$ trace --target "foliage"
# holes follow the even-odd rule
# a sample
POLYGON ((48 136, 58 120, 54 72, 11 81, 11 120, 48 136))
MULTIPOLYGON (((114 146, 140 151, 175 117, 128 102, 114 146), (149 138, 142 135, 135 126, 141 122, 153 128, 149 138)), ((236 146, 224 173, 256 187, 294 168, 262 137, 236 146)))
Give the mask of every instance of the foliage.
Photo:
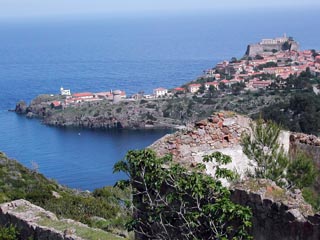
POLYGON ((255 177, 262 178, 266 178, 270 179, 274 181, 279 185, 283 185, 284 170, 285 170, 288 164, 288 158, 286 157, 283 149, 278 142, 278 138, 280 133, 280 128, 274 123, 270 121, 265 124, 262 119, 258 119, 255 124, 251 123, 250 128, 251 126, 252 135, 248 133, 244 133, 241 139, 244 153, 251 159, 255 161, 257 165, 255 168, 255 177))
POLYGON ((216 167, 216 178, 213 178, 203 173, 206 165, 200 164, 194 169, 189 171, 184 167, 178 164, 172 162, 172 158, 168 156, 160 158, 156 156, 155 152, 149 149, 144 150, 129 151, 126 156, 125 160, 118 162, 114 167, 115 172, 122 171, 128 175, 129 180, 118 182, 118 186, 126 186, 131 185, 133 198, 133 220, 128 224, 128 228, 135 231, 139 235, 151 239, 251 239, 247 231, 251 226, 251 213, 250 209, 233 203, 230 199, 230 192, 227 188, 223 187, 221 183, 217 178, 233 178, 233 172, 219 166, 231 161, 230 157, 219 153, 204 157, 204 162, 209 162, 215 159, 218 164, 216 167))
POLYGON ((251 133, 244 133, 242 136, 241 141, 244 153, 256 163, 254 176, 260 178, 266 178, 275 181, 279 186, 283 186, 287 188, 301 188, 312 186, 315 181, 317 174, 314 163, 305 154, 298 152, 295 157, 290 159, 288 155, 284 151, 283 147, 279 144, 278 140, 280 132, 280 127, 275 123, 271 121, 265 123, 260 117, 256 122, 251 124, 251 133))
POLYGON ((312 93, 304 92, 306 93, 296 93, 290 98, 288 102, 279 103, 273 104, 268 107, 265 107, 262 111, 262 117, 265 119, 269 119, 274 121, 283 126, 291 131, 300 132, 310 134, 319 135, 320 123, 320 97, 312 93))
POLYGON ((206 89, 204 84, 201 84, 200 89, 199 87, 198 93, 203 94, 204 93, 206 89))
POLYGON ((96 189, 93 194, 72 190, 61 186, 51 180, 46 179, 43 175, 28 169, 16 161, 9 159, 2 153, 0 153, 0 203, 6 202, 18 199, 25 199, 49 211, 51 211, 61 217, 73 219, 94 226, 98 226, 93 217, 99 217, 105 219, 106 223, 101 226, 104 230, 108 230, 112 228, 117 228, 124 229, 124 223, 129 217, 129 213, 120 198, 129 198, 128 190, 124 191, 117 188, 107 187, 100 189, 96 189), (54 195, 59 195, 58 197, 54 195))
POLYGON ((320 196, 319 192, 314 189, 315 188, 307 187, 309 188, 304 188, 302 191, 303 196, 306 202, 307 202, 312 205, 313 208, 317 211, 319 211, 320 209, 320 196))
POLYGON ((4 227, 0 226, 0 239, 3 240, 14 240, 18 239, 18 236, 19 234, 15 227, 12 225, 8 225, 10 226, 4 227))
POLYGON ((238 95, 242 92, 240 91, 243 91, 246 86, 244 82, 239 82, 241 83, 236 83, 231 85, 232 92, 234 95, 238 95))
POLYGON ((301 152, 298 152, 295 157, 293 161, 289 164, 287 171, 287 179, 289 182, 289 184, 301 189, 306 186, 310 186, 314 183, 317 176, 317 173, 315 165, 312 160, 312 159, 308 157, 305 153, 301 152))
POLYGON ((278 66, 277 63, 273 62, 267 62, 267 63, 259 65, 257 68, 259 69, 257 70, 262 70, 264 68, 268 68, 277 67, 278 66))

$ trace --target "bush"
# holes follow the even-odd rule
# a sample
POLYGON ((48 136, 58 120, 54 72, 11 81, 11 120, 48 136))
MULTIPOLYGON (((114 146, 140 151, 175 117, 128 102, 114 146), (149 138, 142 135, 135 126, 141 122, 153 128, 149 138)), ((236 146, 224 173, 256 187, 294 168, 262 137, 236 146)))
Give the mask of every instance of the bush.
POLYGON ((312 186, 315 181, 317 174, 316 167, 311 159, 302 153, 298 153, 295 157, 290 159, 288 155, 284 152, 283 148, 278 141, 280 132, 280 127, 275 123, 271 121, 265 123, 260 117, 256 122, 251 124, 251 133, 244 133, 241 139, 241 143, 243 147, 243 151, 251 160, 255 161, 257 165, 254 172, 254 177, 271 179, 276 182, 279 186, 283 186, 289 189, 292 188, 302 188, 312 186))
POLYGON ((17 240, 18 238, 19 233, 18 232, 14 226, 12 225, 7 226, 9 227, 1 227, 0 225, 0 239, 3 240, 17 240))
POLYGON ((149 239, 235 239, 252 239, 247 232, 251 226, 251 213, 250 209, 233 203, 230 199, 230 192, 227 188, 223 187, 221 183, 217 178, 233 178, 233 172, 219 166, 230 162, 231 158, 218 152, 204 158, 204 162, 210 162, 214 159, 220 164, 216 166, 216 174, 215 178, 204 174, 205 165, 200 164, 194 169, 190 171, 178 164, 173 163, 171 157, 158 158, 155 152, 149 149, 138 151, 129 151, 126 156, 126 159, 117 163, 114 167, 116 172, 122 171, 129 175, 130 179, 118 182, 118 186, 126 186, 131 185, 132 189, 134 215, 133 220, 128 223, 128 230, 133 230, 139 235, 149 239))

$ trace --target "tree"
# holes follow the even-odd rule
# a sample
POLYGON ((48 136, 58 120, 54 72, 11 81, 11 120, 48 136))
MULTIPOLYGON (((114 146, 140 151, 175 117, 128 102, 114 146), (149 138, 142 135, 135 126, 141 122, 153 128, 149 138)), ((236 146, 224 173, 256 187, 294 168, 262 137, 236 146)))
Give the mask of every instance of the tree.
POLYGON ((265 123, 261 118, 257 120, 256 124, 250 124, 252 134, 248 133, 244 133, 242 136, 241 141, 244 153, 249 157, 247 158, 254 160, 256 164, 254 176, 258 178, 266 178, 275 181, 279 186, 283 186, 289 189, 294 188, 298 188, 302 189, 313 185, 316 179, 317 174, 316 167, 311 159, 299 151, 295 156, 290 158, 284 151, 283 147, 278 142, 280 131, 280 127, 275 123, 271 121, 265 123))
POLYGON ((231 85, 232 92, 234 95, 238 95, 242 92, 240 91, 243 91, 246 86, 244 82, 239 82, 241 83, 236 83, 231 85))
POLYGON ((232 57, 230 61, 230 63, 236 63, 238 61, 236 57, 232 57))
POLYGON ((205 91, 206 90, 205 85, 203 82, 199 88, 198 93, 203 94, 205 91))
POLYGON ((252 134, 248 133, 243 133, 241 141, 244 153, 252 160, 256 163, 255 169, 254 176, 258 178, 265 178, 270 179, 274 181, 279 185, 283 185, 284 174, 289 162, 288 158, 285 154, 282 146, 279 145, 278 138, 280 133, 280 129, 277 124, 269 120, 266 124, 261 118, 256 121, 257 122, 250 125, 252 134))
POLYGON ((19 234, 15 226, 11 225, 10 225, 6 227, 0 226, 0 239, 5 240, 14 240, 18 239, 18 236, 19 234))
POLYGON ((290 187, 294 188, 296 187, 302 189, 302 188, 311 186, 315 181, 317 176, 317 173, 315 165, 310 157, 308 157, 305 153, 301 152, 298 152, 295 157, 293 161, 289 164, 287 172, 287 178, 290 185, 290 187))
POLYGON ((210 98, 213 98, 218 96, 218 90, 212 85, 210 85, 208 90, 209 90, 208 94, 210 98))
POLYGON ((168 156, 162 158, 158 158, 155 152, 149 149, 137 151, 129 151, 126 156, 125 160, 118 162, 113 169, 117 172, 122 171, 128 175, 129 180, 122 181, 118 182, 117 186, 124 186, 131 185, 133 200, 133 220, 128 224, 129 230, 134 230, 137 235, 141 239, 235 239, 253 239, 248 235, 248 230, 251 226, 251 211, 248 207, 244 207, 234 203, 230 200, 230 192, 227 188, 222 186, 221 182, 216 178, 233 178, 233 172, 219 166, 231 161, 230 157, 219 153, 215 153, 209 156, 204 157, 204 162, 209 162, 214 160, 217 161, 215 178, 209 176, 204 174, 205 164, 199 164, 192 170, 188 170, 184 167, 176 163, 172 163, 172 158, 168 156))

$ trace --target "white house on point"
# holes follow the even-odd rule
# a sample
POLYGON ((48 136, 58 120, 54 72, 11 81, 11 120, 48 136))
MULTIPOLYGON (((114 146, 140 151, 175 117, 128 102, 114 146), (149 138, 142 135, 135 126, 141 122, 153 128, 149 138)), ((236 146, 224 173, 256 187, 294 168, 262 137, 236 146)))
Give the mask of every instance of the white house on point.
POLYGON ((154 96, 158 98, 159 97, 165 96, 168 92, 168 90, 164 88, 157 88, 153 90, 153 92, 154 96))
POLYGON ((60 89, 60 94, 63 96, 70 96, 71 94, 71 93, 70 89, 64 89, 62 86, 60 89))

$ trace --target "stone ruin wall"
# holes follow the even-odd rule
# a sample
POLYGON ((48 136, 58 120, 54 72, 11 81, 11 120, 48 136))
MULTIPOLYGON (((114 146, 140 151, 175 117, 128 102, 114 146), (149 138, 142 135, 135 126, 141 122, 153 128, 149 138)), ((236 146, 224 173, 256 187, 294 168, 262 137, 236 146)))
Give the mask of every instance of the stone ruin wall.
POLYGON ((290 155, 294 156, 300 151, 304 152, 307 155, 313 159, 315 163, 318 167, 319 170, 320 168, 320 138, 317 137, 313 135, 309 135, 301 133, 291 133, 290 136, 290 147, 289 151, 290 155))
POLYGON ((249 124, 251 120, 247 117, 226 112, 222 112, 212 115, 206 119, 195 123, 194 125, 189 125, 184 129, 173 134, 168 134, 151 145, 150 148, 154 149, 161 157, 167 154, 172 154, 173 160, 182 163, 193 163, 197 154, 219 149, 232 148, 239 145, 239 142, 241 134, 245 129, 249 129, 249 124))
POLYGON ((272 181, 261 179, 254 183, 241 183, 235 186, 231 198, 233 201, 244 206, 248 206, 252 209, 253 215, 253 226, 252 231, 253 239, 258 240, 320 240, 320 214, 313 214, 311 206, 304 202, 301 192, 298 190, 294 193, 284 192, 284 190, 275 185, 272 181), (250 185, 255 185, 259 186, 259 189, 250 189, 250 185))

